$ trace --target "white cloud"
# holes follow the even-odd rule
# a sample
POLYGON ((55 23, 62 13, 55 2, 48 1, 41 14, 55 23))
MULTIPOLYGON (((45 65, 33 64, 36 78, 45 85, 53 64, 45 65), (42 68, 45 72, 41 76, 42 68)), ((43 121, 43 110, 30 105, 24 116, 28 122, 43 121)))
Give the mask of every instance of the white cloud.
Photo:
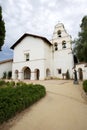
POLYGON ((54 7, 55 9, 56 3, 54 2, 55 1, 51 2, 47 5, 50 7, 54 7))
POLYGON ((42 2, 40 3, 46 3, 50 1, 48 0, 39 0, 42 2))
POLYGON ((57 24, 58 21, 63 22, 65 26, 67 31, 73 36, 73 38, 77 37, 78 32, 80 28, 79 29, 79 25, 83 16, 86 15, 87 11, 87 6, 86 8, 87 2, 87 0, 71 0, 73 1, 67 0, 36 0, 0 0, 0 5, 2 6, 3 16, 5 22, 6 30, 5 46, 7 46, 9 47, 25 32, 38 34, 46 37, 49 39, 51 39, 53 32, 53 31, 55 24, 57 24))

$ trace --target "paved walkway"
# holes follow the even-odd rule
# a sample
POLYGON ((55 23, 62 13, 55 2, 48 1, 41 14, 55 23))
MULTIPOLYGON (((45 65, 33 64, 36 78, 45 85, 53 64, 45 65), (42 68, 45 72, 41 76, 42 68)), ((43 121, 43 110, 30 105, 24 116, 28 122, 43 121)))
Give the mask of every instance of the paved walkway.
MULTIPOLYGON (((45 85, 47 91, 47 95, 42 99, 26 110, 17 117, 16 118, 10 126, 11 127, 7 130, 87 130, 87 104, 81 95, 81 90, 80 85, 75 85, 74 86, 73 81, 59 80, 49 80, 47 81, 34 81, 34 83, 37 83, 45 85)), ((6 130, 8 129, 4 129, 2 130, 6 130)))

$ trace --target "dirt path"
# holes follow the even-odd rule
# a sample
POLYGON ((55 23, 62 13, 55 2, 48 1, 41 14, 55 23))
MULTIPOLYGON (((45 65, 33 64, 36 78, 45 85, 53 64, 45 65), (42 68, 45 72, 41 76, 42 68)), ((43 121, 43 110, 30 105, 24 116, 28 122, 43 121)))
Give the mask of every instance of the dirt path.
POLYGON ((2 130, 87 130, 87 105, 85 101, 81 96, 81 92, 80 85, 73 85, 73 81, 51 80, 47 81, 34 81, 34 83, 37 83, 42 84, 46 86, 47 94, 45 97, 38 102, 34 104, 34 105, 27 109, 23 112, 15 117, 14 120, 11 121, 5 125, 2 130))

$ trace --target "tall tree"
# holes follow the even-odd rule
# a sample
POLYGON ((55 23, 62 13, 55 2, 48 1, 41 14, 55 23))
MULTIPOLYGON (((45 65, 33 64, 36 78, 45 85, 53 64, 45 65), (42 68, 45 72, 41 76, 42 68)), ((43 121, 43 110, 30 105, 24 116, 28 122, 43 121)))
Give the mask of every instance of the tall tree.
POLYGON ((2 18, 2 9, 0 5, 0 52, 1 50, 1 49, 4 43, 5 35, 5 24, 2 18))
POLYGON ((75 45, 74 52, 76 55, 79 61, 81 62, 85 61, 83 62, 87 62, 87 16, 84 16, 82 20, 82 22, 80 26, 81 30, 78 34, 78 38, 74 40, 75 45))

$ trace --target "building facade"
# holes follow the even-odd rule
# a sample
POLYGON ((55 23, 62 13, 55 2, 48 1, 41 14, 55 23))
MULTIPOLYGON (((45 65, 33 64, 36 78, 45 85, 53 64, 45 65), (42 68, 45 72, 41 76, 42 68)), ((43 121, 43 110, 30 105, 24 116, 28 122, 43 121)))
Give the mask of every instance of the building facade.
POLYGON ((73 71, 72 69, 74 65, 74 61, 72 51, 71 41, 71 37, 66 31, 63 24, 61 23, 59 23, 55 26, 52 39, 53 40, 49 41, 44 37, 39 36, 31 34, 25 34, 10 48, 13 49, 13 54, 12 73, 12 79, 17 79, 21 80, 25 79, 34 80, 43 80, 47 78, 53 77, 54 78, 61 78, 59 79, 65 78, 67 70, 71 78, 73 78, 73 71))
POLYGON ((78 65, 77 63, 75 67, 77 74, 78 81, 79 80, 86 80, 87 78, 87 63, 78 63, 78 65))
POLYGON ((46 71, 49 70, 50 70, 51 66, 51 51, 52 45, 46 38, 34 35, 29 34, 25 34, 11 47, 14 51, 13 63, 12 70, 12 79, 18 79, 20 80, 24 79, 35 80, 40 80, 38 79, 43 80, 45 76, 46 78, 46 71))
POLYGON ((13 71, 12 70, 13 59, 8 59, 10 60, 1 61, 0 64, 0 78, 4 78, 5 74, 7 78, 8 73, 13 71))

